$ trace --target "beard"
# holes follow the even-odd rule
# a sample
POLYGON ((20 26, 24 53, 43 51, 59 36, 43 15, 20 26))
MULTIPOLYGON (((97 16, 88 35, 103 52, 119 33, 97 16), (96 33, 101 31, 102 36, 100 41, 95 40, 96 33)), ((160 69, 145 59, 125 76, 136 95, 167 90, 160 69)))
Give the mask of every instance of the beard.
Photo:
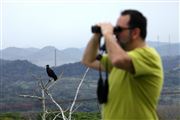
POLYGON ((122 38, 119 36, 118 35, 116 36, 118 44, 125 50, 126 50, 128 45, 131 44, 132 38, 130 32, 129 35, 126 37, 122 38))

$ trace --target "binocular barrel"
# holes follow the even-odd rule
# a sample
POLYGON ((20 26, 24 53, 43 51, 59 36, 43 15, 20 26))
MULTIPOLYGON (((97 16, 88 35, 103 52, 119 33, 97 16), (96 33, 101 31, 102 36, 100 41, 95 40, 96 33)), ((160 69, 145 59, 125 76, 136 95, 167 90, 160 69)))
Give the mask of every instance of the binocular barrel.
MULTIPOLYGON (((96 26, 92 26, 91 29, 92 33, 98 33, 102 34, 101 29, 100 27, 95 25, 96 26)), ((123 30, 119 27, 114 27, 114 31, 113 29, 114 34, 122 31, 123 30)))
POLYGON ((92 33, 100 33, 101 35, 101 28, 98 26, 92 26, 91 31, 92 29, 92 33))

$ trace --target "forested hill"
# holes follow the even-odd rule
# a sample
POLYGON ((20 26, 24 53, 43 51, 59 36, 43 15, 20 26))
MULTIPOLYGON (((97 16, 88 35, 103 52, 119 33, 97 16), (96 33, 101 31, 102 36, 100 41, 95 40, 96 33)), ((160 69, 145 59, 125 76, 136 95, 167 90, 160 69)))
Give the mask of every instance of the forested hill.
MULTIPOLYGON (((17 60, 13 61, 1 60, 0 65, 0 71, 1 81, 4 83, 11 82, 8 84, 13 84, 13 82, 18 81, 24 81, 28 82, 32 80, 32 76, 40 76, 44 78, 48 79, 47 76, 45 69, 46 68, 40 67, 31 63, 26 60, 17 60)), ((87 68, 79 62, 74 63, 64 64, 64 65, 53 68, 52 68, 58 76, 59 75, 63 72, 63 77, 81 77, 84 73, 87 68)), ((163 58, 162 56, 164 71, 165 75, 169 75, 173 74, 174 73, 178 74, 180 69, 180 56, 164 56, 163 58), (173 73, 172 72, 173 70, 173 73)), ((88 74, 87 77, 94 79, 97 79, 98 77, 98 72, 94 70, 91 69, 88 74)), ((172 83, 168 80, 166 80, 165 83, 167 82, 166 87, 167 85, 172 83)), ((180 76, 174 76, 174 78, 178 77, 180 76)), ((177 81, 176 79, 175 81, 177 81)))
MULTIPOLYGON (((55 55, 56 57, 56 65, 61 65, 69 63, 72 63, 80 61, 84 52, 84 48, 69 48, 62 50, 57 50, 59 49, 52 46, 46 46, 42 48, 21 48, 11 47, 0 50, 0 52, 2 55, 1 54, 0 59, 11 60, 27 60, 39 66, 45 66, 47 63, 52 66, 53 65, 55 64, 55 55)), ((152 47, 156 48, 156 49, 162 57, 163 56, 179 56, 180 54, 180 44, 179 42, 175 43, 159 42, 157 42, 147 41, 147 44, 152 47)))
MULTIPOLYGON (((46 78, 47 78, 47 73, 46 75, 45 66, 44 68, 31 63, 29 61, 25 60, 18 60, 12 61, 2 60, 1 58, 0 67, 0 71, 1 81, 5 82, 10 81, 13 83, 13 81, 27 81, 27 82, 32 80, 32 76, 40 76, 46 78)), ((81 77, 84 73, 87 68, 79 62, 75 62, 77 63, 72 63, 66 64, 52 68, 55 72, 57 75, 60 75, 62 71, 63 73, 63 77, 81 77)), ((165 74, 166 73, 170 73, 172 70, 173 72, 174 73, 179 73, 180 65, 180 56, 163 56, 162 58, 163 62, 163 66, 165 74)), ((94 70, 91 69, 88 74, 87 77, 96 78, 98 77, 98 72, 94 70)))
MULTIPOLYGON (((29 99, 24 99, 19 97, 20 94, 30 94, 37 95, 39 94, 37 81, 36 78, 42 78, 44 83, 46 83, 49 79, 49 77, 47 76, 45 68, 37 66, 33 64, 26 60, 18 60, 12 61, 0 60, 0 75, 1 77, 0 82, 1 86, 0 97, 0 111, 19 110, 29 110, 28 108, 34 106, 36 110, 37 108, 37 101, 27 100, 29 99)), ((61 78, 57 83, 57 85, 53 90, 54 96, 57 97, 62 97, 60 98, 66 100, 70 100, 74 97, 74 92, 79 82, 79 81, 87 68, 79 62, 75 63, 62 65, 55 68, 52 68, 58 76, 59 75, 63 72, 62 80, 61 78), (68 90, 68 95, 67 93, 68 90)), ((90 98, 95 98, 96 96, 96 89, 97 75, 97 71, 92 70, 91 69, 86 77, 86 83, 84 83, 82 87, 88 88, 86 93, 85 91, 79 93, 85 93, 81 95, 83 99, 90 98), (89 80, 93 86, 89 88, 88 78, 89 80)))
MULTIPOLYGON (((23 101, 23 99, 18 97, 19 94, 28 94, 37 93, 37 82, 33 76, 43 78, 44 82, 47 82, 49 79, 46 73, 46 72, 45 68, 35 65, 26 60, 18 60, 12 61, 0 60, 0 81, 1 86, 0 103, 0 110, 3 111, 6 107, 7 112, 8 110, 13 108, 14 110, 24 108, 21 103, 26 103, 27 101, 23 101), (10 109, 8 106, 11 105, 10 109), (16 103, 18 104, 13 104, 16 103)), ((58 76, 59 75, 63 72, 62 80, 58 81, 57 86, 53 89, 55 97, 62 97, 60 98, 66 100, 72 99, 73 96, 79 82, 82 77, 82 76, 87 68, 79 62, 74 63, 66 64, 59 66, 52 68, 55 72, 58 76)), ((164 88, 165 88, 171 91, 172 90, 179 88, 180 84, 179 79, 180 81, 180 56, 164 56, 163 58, 162 56, 164 71, 165 78, 164 81, 164 88)), ((98 72, 96 71, 91 69, 88 74, 82 86, 83 90, 79 93, 82 99, 88 98, 92 98, 96 97, 96 88, 98 77, 98 72)), ((35 107, 36 106, 36 102, 30 101, 29 102, 30 106, 34 106, 32 105, 33 103, 35 107)), ((86 109, 83 105, 84 109, 88 110, 90 109, 86 109)))
MULTIPOLYGON (((38 76, 40 76, 47 77, 45 67, 44 68, 31 63, 26 60, 17 60, 13 61, 1 60, 0 64, 0 68, 1 72, 0 71, 1 79, 2 81, 6 80, 10 81, 13 80, 14 81, 18 80, 27 81, 31 80, 31 79, 33 75, 38 76)), ((75 62, 77 63, 73 63, 65 64, 61 66, 55 67, 56 68, 52 67, 52 68, 58 76, 59 75, 63 72, 63 76, 66 77, 82 76, 82 75, 85 71, 87 68, 79 62, 75 62)), ((95 77, 97 75, 97 71, 91 69, 88 74, 88 76, 95 77)))

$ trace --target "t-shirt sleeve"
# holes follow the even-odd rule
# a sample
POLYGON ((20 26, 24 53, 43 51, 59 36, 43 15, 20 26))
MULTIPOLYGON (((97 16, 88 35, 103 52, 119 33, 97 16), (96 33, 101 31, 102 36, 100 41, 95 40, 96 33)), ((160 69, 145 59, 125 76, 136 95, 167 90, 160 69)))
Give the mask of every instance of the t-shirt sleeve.
POLYGON ((160 64, 159 64, 160 62, 159 57, 155 54, 151 53, 153 52, 146 51, 140 50, 142 51, 135 50, 134 51, 128 52, 128 55, 131 57, 133 65, 135 71, 134 76, 137 77, 135 76, 146 75, 155 74, 157 70, 161 69, 160 68, 160 64))
POLYGON ((104 56, 103 54, 101 61, 100 59, 101 64, 105 67, 104 68, 108 67, 108 72, 112 72, 111 71, 113 67, 112 64, 108 58, 107 54, 105 54, 104 56))

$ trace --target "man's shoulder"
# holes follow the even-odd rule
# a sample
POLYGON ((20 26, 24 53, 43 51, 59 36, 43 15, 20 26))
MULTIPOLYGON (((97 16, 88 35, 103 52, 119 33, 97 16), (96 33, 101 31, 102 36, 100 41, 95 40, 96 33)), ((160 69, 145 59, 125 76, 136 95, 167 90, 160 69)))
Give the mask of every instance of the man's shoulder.
POLYGON ((159 60, 160 56, 156 49, 152 47, 148 46, 145 47, 137 48, 133 50, 128 52, 128 55, 133 56, 147 58, 145 57, 152 58, 156 58, 157 59, 158 58, 159 60))
POLYGON ((160 56, 156 50, 154 48, 150 47, 142 47, 144 48, 139 48, 132 50, 134 51, 128 52, 128 54, 131 58, 134 68, 137 74, 150 74, 154 72, 152 71, 156 71, 154 70, 161 72, 162 70, 162 62, 160 56))

